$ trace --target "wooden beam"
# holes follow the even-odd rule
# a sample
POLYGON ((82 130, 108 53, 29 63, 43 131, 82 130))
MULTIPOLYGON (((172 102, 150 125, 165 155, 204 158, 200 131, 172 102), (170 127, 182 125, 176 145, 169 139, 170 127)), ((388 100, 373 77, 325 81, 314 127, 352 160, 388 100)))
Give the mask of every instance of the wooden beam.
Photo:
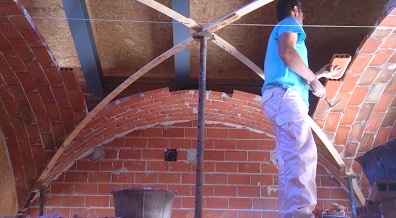
POLYGON ((203 29, 203 31, 215 32, 221 29, 238 20, 245 15, 269 3, 275 0, 256 0, 235 11, 234 12, 227 15, 210 24, 203 29))
POLYGON ((253 62, 248 58, 240 52, 232 45, 222 38, 215 34, 212 35, 214 35, 214 39, 211 41, 239 60, 247 66, 254 72, 264 80, 264 75, 263 70, 259 67, 253 62))
MULTIPOLYGON (((260 1, 255 1, 226 16, 208 25, 209 26, 204 29, 209 30, 210 28, 210 32, 216 31, 239 19, 243 16, 252 11, 274 0, 260 1), (215 22, 226 22, 227 24, 217 27, 215 22), (235 16, 236 13, 239 16, 235 16), (227 20, 228 17, 231 20, 227 20)), ((202 26, 198 23, 190 18, 188 18, 162 4, 159 3, 153 0, 136 0, 152 8, 185 25, 195 31, 199 32, 203 30, 202 26)), ((239 51, 231 44, 214 33, 214 40, 212 40, 214 43, 239 60, 243 63, 264 80, 263 70, 259 67, 253 62, 239 51)))
POLYGON ((164 14, 173 19, 192 29, 197 32, 201 31, 203 27, 195 21, 189 18, 188 18, 177 12, 156 1, 152 0, 135 0, 145 5, 164 14))
POLYGON ((71 133, 66 139, 61 146, 54 155, 43 171, 35 186, 35 190, 43 184, 51 182, 52 181, 46 181, 47 176, 65 150, 86 125, 112 100, 124 90, 131 84, 142 76, 149 71, 182 49, 186 47, 191 45, 195 41, 193 37, 189 37, 189 38, 180 43, 162 54, 154 59, 132 75, 121 84, 108 95, 90 112, 87 115, 71 133))

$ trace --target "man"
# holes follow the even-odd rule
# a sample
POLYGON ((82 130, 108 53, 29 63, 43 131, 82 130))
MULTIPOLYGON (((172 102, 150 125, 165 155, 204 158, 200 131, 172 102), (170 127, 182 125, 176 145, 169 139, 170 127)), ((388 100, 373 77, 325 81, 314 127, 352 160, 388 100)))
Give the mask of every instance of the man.
POLYGON ((266 117, 273 123, 276 134, 276 151, 278 160, 279 176, 279 187, 278 191, 280 216, 286 218, 314 217, 311 211, 315 208, 317 201, 316 178, 317 154, 316 147, 308 121, 309 89, 311 89, 314 95, 320 98, 325 98, 326 90, 318 79, 322 77, 328 77, 336 73, 341 69, 337 66, 323 66, 315 75, 308 66, 308 57, 305 42, 306 35, 302 26, 304 15, 302 11, 301 3, 297 0, 277 0, 277 13, 279 22, 274 28, 269 38, 264 65, 265 81, 262 90, 262 104, 266 117))

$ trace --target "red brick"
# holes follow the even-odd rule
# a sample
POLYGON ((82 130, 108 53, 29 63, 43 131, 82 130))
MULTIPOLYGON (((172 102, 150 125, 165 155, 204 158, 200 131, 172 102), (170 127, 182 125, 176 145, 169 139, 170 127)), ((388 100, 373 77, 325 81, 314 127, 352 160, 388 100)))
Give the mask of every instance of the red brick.
POLYGON ((348 105, 357 106, 361 104, 366 96, 366 95, 368 91, 368 87, 355 87, 355 88, 351 97, 348 103, 348 105))
POLYGON ((244 186, 242 185, 237 187, 238 192, 238 196, 241 197, 260 197, 260 186, 244 186))
POLYGON ((371 53, 369 54, 360 54, 352 60, 351 64, 349 65, 348 74, 348 75, 351 74, 360 75, 362 71, 363 73, 366 67, 367 67, 373 56, 371 53))
POLYGON ((35 55, 37 59, 42 66, 45 66, 54 65, 55 62, 52 55, 47 47, 43 46, 31 46, 31 49, 35 55))
POLYGON ((373 110, 373 112, 387 112, 385 111, 389 108, 392 101, 395 97, 395 94, 393 93, 387 92, 383 92, 375 106, 373 110))
POLYGON ((210 143, 209 140, 205 140, 205 142, 204 144, 206 149, 210 149, 227 150, 236 150, 236 140, 222 139, 213 139, 215 140, 210 140, 210 143))
POLYGON ((250 184, 250 175, 242 174, 229 174, 228 177, 228 184, 250 184))
POLYGON ((84 207, 85 205, 85 196, 62 196, 62 207, 84 207))
POLYGON ((165 172, 168 168, 167 167, 167 163, 163 161, 159 162, 157 161, 155 162, 149 162, 137 160, 131 161, 124 160, 124 169, 131 171, 142 171, 144 172, 145 170, 150 171, 158 171, 165 170, 165 172), (155 168, 153 167, 152 166, 155 166, 155 168), (151 163, 151 165, 149 164, 151 163))
MULTIPOLYGON (((230 161, 247 161, 248 159, 248 152, 244 151, 225 151, 225 160, 230 161)), ((261 154, 263 154, 263 152, 258 153, 261 154)), ((252 154, 256 154, 255 152, 252 154)))
POLYGON ((29 92, 35 90, 36 88, 36 86, 33 81, 31 77, 28 72, 17 72, 16 74, 19 80, 21 85, 23 88, 25 92, 29 92))
POLYGON ((251 163, 247 162, 243 163, 244 162, 239 162, 238 165, 238 172, 244 172, 253 173, 257 173, 261 172, 261 170, 260 163, 251 163))
POLYGON ((102 183, 104 184, 99 183, 98 186, 98 193, 101 194, 109 194, 114 190, 118 190, 122 189, 122 185, 121 184, 109 183, 102 183))
POLYGON ((381 127, 386 127, 390 128, 394 127, 396 118, 396 108, 390 108, 386 114, 384 118, 383 123, 382 122, 381 127))
POLYGON ((394 33, 390 35, 385 41, 381 47, 381 48, 390 49, 394 49, 396 46, 396 33, 394 33))
POLYGON ((225 174, 205 174, 205 184, 227 184, 227 175, 225 174))
POLYGON ((174 183, 178 184, 181 183, 181 174, 179 173, 159 173, 158 178, 158 182, 161 183, 174 183))
POLYGON ((31 76, 34 80, 44 80, 46 79, 44 73, 44 72, 40 65, 37 61, 25 61, 25 64, 27 69, 31 76))
POLYGON ((144 137, 162 137, 163 135, 163 129, 161 128, 151 128, 149 129, 141 130, 141 136, 144 137))
POLYGON ((353 123, 358 112, 359 108, 360 107, 355 106, 347 107, 344 112, 339 125, 347 125, 353 123))
POLYGON ((11 67, 15 72, 26 72, 26 68, 23 62, 16 52, 14 51, 10 51, 6 52, 3 52, 3 55, 4 57, 7 61, 11 67))
POLYGON ((379 145, 385 144, 389 139, 389 138, 392 128, 385 128, 381 127, 378 132, 377 135, 376 139, 375 140, 374 145, 378 146, 379 145))
POLYGON ((134 183, 135 179, 135 173, 131 172, 119 172, 117 173, 112 173, 112 175, 111 182, 114 183, 134 183))
POLYGON ((0 50, 4 52, 5 51, 12 51, 13 49, 13 48, 8 40, 1 34, 0 35, 0 50))
POLYGON ((150 148, 169 148, 170 146, 169 139, 159 138, 149 138, 148 140, 147 147, 150 148))
POLYGON ((152 159, 158 160, 162 160, 164 157, 164 150, 162 149, 148 149, 143 151, 142 152, 142 157, 143 159, 154 160, 152 159))
POLYGON ((159 179, 159 173, 136 173, 135 182, 135 184, 140 184, 138 183, 144 184, 157 183, 159 179))
POLYGON ((86 196, 86 205, 89 205, 89 207, 109 207, 110 203, 110 197, 108 196, 86 196))
POLYGON ((73 110, 73 111, 77 112, 84 111, 86 110, 86 106, 84 97, 83 97, 82 93, 78 92, 68 92, 67 94, 69 98, 69 100, 72 106, 73 110))
POLYGON ((22 16, 13 16, 9 18, 10 20, 17 29, 24 28, 31 28, 32 26, 26 17, 22 16))
POLYGON ((11 85, 9 86, 8 86, 11 92, 11 93, 15 100, 17 104, 28 104, 28 100, 27 99, 24 91, 20 85, 16 86, 17 85, 11 85))
POLYGON ((63 122, 65 126, 74 126, 76 123, 74 118, 74 114, 71 108, 69 107, 59 107, 60 114, 63 122))
POLYGON ((227 139, 229 136, 228 129, 219 129, 211 128, 206 131, 206 137, 212 138, 216 138, 227 139))
POLYGON ((236 196, 237 194, 237 187, 235 186, 216 185, 215 185, 214 186, 214 196, 224 196, 229 197, 236 196))
POLYGON ((48 195, 50 196, 46 195, 44 199, 45 199, 45 203, 43 204, 47 205, 51 205, 51 207, 60 207, 61 205, 61 201, 62 197, 58 195, 48 195))
POLYGON ((348 139, 349 133, 351 131, 351 127, 349 126, 339 126, 337 130, 337 132, 334 139, 334 143, 337 145, 341 145, 346 143, 348 139))
POLYGON ((368 67, 363 73, 360 78, 358 82, 358 85, 361 86, 367 86, 373 83, 376 78, 381 70, 383 68, 377 67, 368 67))
POLYGON ((363 103, 360 107, 360 108, 355 120, 356 122, 367 121, 372 113, 373 109, 375 105, 375 103, 363 103))
POLYGON ((67 100, 68 100, 66 93, 65 87, 59 86, 53 86, 51 88, 57 104, 60 106, 68 106, 69 104, 67 100))
POLYGON ((206 197, 205 200, 205 208, 213 208, 217 209, 222 208, 228 208, 228 201, 223 198, 210 197, 206 197))
POLYGON ((225 160, 225 155, 224 151, 213 151, 208 150, 204 151, 204 159, 207 160, 216 160, 218 161, 225 160))
POLYGON ((366 40, 361 43, 364 43, 360 46, 359 53, 359 54, 364 53, 370 54, 375 53, 382 43, 382 39, 380 38, 367 38, 366 40))
POLYGON ((341 118, 342 113, 336 113, 330 112, 328 115, 325 125, 325 130, 333 132, 335 132, 337 128, 341 118))
POLYGON ((234 139, 236 138, 241 139, 250 139, 250 131, 249 131, 245 129, 229 129, 229 138, 234 139))
POLYGON ((88 173, 86 172, 73 172, 67 171, 65 174, 65 182, 71 182, 75 183, 80 182, 88 182, 88 173))
POLYGON ((28 46, 25 42, 26 41, 19 40, 17 41, 11 41, 11 43, 13 47, 21 58, 24 60, 32 60, 34 59, 34 55, 28 46))
POLYGON ((362 123, 354 123, 352 126, 352 127, 348 140, 351 141, 360 141, 362 136, 364 132, 364 127, 366 126, 362 123))
POLYGON ((80 91, 80 87, 76 78, 74 71, 66 71, 62 70, 64 71, 60 71, 60 75, 62 79, 65 89, 67 89, 69 91, 73 91, 78 92, 80 91))
POLYGON ((380 50, 376 52, 374 57, 370 63, 369 66, 381 66, 385 64, 389 58, 393 55, 393 51, 391 50, 380 50))
POLYGON ((22 38, 18 31, 16 30, 12 24, 8 22, 3 22, 5 23, 1 23, 0 28, 1 33, 9 40, 22 40, 22 38))
POLYGON ((365 131, 368 132, 377 132, 380 126, 384 119, 385 114, 383 113, 374 113, 372 114, 371 114, 368 120, 368 122, 365 131))
POLYGON ((97 194, 98 192, 97 184, 93 183, 74 183, 74 190, 73 194, 77 195, 86 194, 97 194))
POLYGON ((52 86, 55 86, 60 85, 58 86, 63 86, 63 83, 58 70, 56 66, 49 66, 43 65, 40 61, 39 63, 43 69, 49 82, 52 86))
POLYGON ((243 209, 251 209, 253 207, 253 203, 251 198, 230 198, 229 201, 229 206, 230 208, 243 209))
POLYGON ((230 173, 234 172, 234 173, 238 171, 238 167, 237 163, 229 162, 215 162, 215 171, 218 172, 230 172, 230 173))

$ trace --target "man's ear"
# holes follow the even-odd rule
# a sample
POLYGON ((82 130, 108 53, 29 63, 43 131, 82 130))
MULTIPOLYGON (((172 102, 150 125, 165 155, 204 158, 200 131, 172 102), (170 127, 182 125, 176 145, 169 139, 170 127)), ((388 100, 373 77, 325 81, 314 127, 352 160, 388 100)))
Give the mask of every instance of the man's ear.
POLYGON ((297 16, 299 12, 299 8, 297 6, 293 6, 292 10, 292 14, 294 17, 298 17, 297 16))

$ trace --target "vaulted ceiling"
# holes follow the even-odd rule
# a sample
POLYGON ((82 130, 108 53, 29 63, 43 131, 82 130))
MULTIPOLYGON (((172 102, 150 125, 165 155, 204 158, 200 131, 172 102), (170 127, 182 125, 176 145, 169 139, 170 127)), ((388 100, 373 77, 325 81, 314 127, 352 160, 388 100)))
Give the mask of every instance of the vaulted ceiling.
MULTIPOLYGON (((78 141, 87 132, 86 126, 95 126, 91 121, 97 119, 97 115, 107 109, 110 102, 121 97, 121 92, 135 84, 151 84, 157 87, 168 87, 172 90, 197 89, 200 59, 200 43, 190 35, 196 32, 214 34, 208 43, 207 64, 207 89, 230 93, 235 89, 258 95, 262 82, 262 68, 266 42, 273 26, 276 22, 274 1, 224 0, 213 1, 149 0, 92 0, 88 1, 70 0, 0 0, 0 33, 1 113, 0 122, 17 182, 19 208, 28 207, 31 199, 42 185, 46 185, 82 155, 66 156, 63 152, 77 150, 84 142, 78 141)), ((324 81, 330 100, 342 99, 336 107, 329 109, 326 103, 313 98, 311 104, 313 121, 312 126, 317 135, 321 160, 338 179, 342 180, 347 168, 358 174, 360 188, 368 191, 369 184, 354 158, 396 136, 395 124, 396 116, 396 75, 396 0, 363 1, 359 0, 301 0, 306 17, 304 24, 308 36, 307 43, 311 68, 317 70, 329 61, 333 54, 351 54, 352 61, 343 79, 324 81)), ((96 143, 87 146, 91 149, 96 143)))

